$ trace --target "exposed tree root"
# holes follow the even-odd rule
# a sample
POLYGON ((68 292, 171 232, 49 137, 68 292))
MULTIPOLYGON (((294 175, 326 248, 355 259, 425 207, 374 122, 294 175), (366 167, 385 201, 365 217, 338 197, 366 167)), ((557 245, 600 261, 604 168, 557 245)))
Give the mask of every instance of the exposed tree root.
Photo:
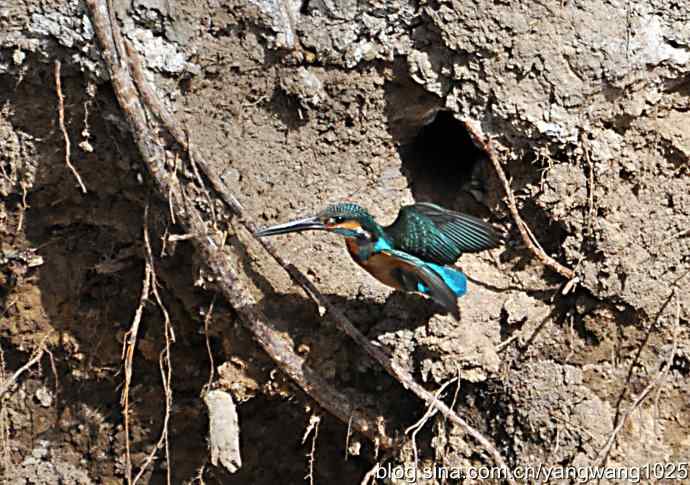
POLYGON ((308 480, 310 485, 314 485, 315 481, 314 470, 316 445, 321 417, 316 414, 312 414, 310 417, 309 423, 302 440, 302 444, 305 443, 310 434, 312 434, 311 446, 310 451, 307 456, 308 458, 308 473, 305 477, 305 480, 308 480))
POLYGON ((147 259, 145 265, 145 272, 142 284, 142 290, 139 304, 136 310, 130 329, 125 336, 123 349, 124 371, 125 376, 121 402, 123 408, 126 458, 126 479, 128 484, 132 484, 132 467, 129 435, 130 437, 129 414, 130 416, 129 403, 129 392, 132 376, 132 366, 135 347, 144 306, 148 300, 150 291, 151 274, 152 270, 147 259))
POLYGON ((65 125, 64 104, 64 98, 61 85, 61 64, 59 60, 54 60, 54 78, 58 100, 58 117, 59 125, 63 135, 65 150, 65 163, 77 180, 83 193, 87 193, 87 190, 78 172, 71 162, 71 145, 68 133, 65 125))
POLYGON ((30 359, 9 377, 0 384, 0 401, 4 397, 7 392, 15 385, 21 376, 40 361, 45 351, 46 353, 45 343, 52 334, 50 331, 42 340, 36 349, 34 350, 30 359))
POLYGON ((136 484, 143 475, 145 471, 153 462, 159 449, 164 448, 166 463, 166 484, 171 485, 172 469, 170 460, 169 437, 169 422, 171 414, 173 401, 171 384, 172 378, 171 345, 175 340, 174 332, 168 311, 164 305, 159 293, 147 221, 148 211, 145 211, 144 232, 144 237, 147 265, 150 269, 150 275, 151 291, 164 318, 164 325, 165 345, 159 356, 159 365, 165 398, 165 407, 163 425, 160 437, 156 445, 144 461, 132 483, 136 484))
POLYGON ((520 215, 518 210, 516 201, 508 180, 501 164, 489 140, 485 139, 479 128, 471 120, 464 120, 464 123, 470 135, 477 146, 484 150, 495 169, 498 176, 502 183, 507 199, 507 204, 512 217, 521 235, 524 244, 543 264, 564 277, 569 280, 568 290, 577 283, 575 271, 563 265, 550 256, 542 249, 535 244, 530 236, 531 231, 520 215))
POLYGON ((211 322, 215 304, 217 296, 215 293, 209 307, 206 315, 204 319, 204 332, 206 348, 210 363, 209 376, 206 388, 209 389, 213 382, 214 377, 215 373, 215 366, 214 359, 212 354, 210 340, 208 330, 209 332, 209 323, 211 322))
MULTIPOLYGON (((414 462, 415 466, 418 466, 418 453, 416 443, 416 435, 424 426, 438 411, 435 407, 428 406, 423 416, 414 424, 405 430, 406 435, 411 433, 411 438, 413 450, 414 462)), ((445 382, 436 392, 434 397, 438 399, 443 393, 447 386, 457 381, 459 382, 459 377, 455 377, 445 382)))

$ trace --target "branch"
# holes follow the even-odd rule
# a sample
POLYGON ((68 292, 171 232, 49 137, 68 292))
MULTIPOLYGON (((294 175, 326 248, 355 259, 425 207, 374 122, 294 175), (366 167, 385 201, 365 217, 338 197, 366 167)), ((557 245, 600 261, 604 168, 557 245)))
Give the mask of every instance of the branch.
POLYGON ((50 331, 43 339, 33 353, 30 359, 9 377, 0 384, 0 401, 8 391, 15 385, 19 378, 33 366, 39 362, 45 350, 45 343, 52 334, 50 331))
POLYGON ((87 193, 87 190, 78 172, 71 162, 71 144, 65 124, 64 107, 64 97, 62 92, 61 77, 61 62, 55 59, 54 64, 54 71, 53 69, 54 78, 58 100, 58 122, 63 135, 65 150, 65 162, 67 166, 72 172, 80 186, 83 193, 87 193))
POLYGON ((501 180, 507 199, 507 204, 513 219, 521 235, 524 244, 544 265, 563 276, 570 281, 575 280, 576 276, 575 272, 571 269, 563 265, 544 252, 544 250, 536 246, 530 237, 530 230, 518 212, 516 201, 508 180, 501 164, 489 140, 483 136, 480 129, 470 120, 464 120, 464 124, 475 144, 485 152, 492 163, 500 180, 501 180))

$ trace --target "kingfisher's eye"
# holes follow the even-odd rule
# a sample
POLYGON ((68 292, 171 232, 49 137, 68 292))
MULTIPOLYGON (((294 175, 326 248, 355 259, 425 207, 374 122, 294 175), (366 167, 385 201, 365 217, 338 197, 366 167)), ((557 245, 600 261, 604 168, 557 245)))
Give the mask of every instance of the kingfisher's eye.
POLYGON ((327 219, 326 223, 330 225, 339 224, 345 221, 345 218, 342 216, 335 216, 327 219))

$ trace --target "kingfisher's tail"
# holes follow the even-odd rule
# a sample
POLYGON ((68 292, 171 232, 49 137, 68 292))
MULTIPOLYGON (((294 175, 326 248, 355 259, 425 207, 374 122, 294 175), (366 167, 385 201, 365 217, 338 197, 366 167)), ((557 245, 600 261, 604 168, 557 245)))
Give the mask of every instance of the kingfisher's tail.
POLYGON ((440 288, 428 287, 422 282, 418 283, 417 291, 427 295, 450 311, 458 321, 460 317, 456 299, 463 295, 467 292, 467 280, 465 275, 460 270, 450 267, 443 266, 432 263, 425 263, 425 266, 438 276, 442 280, 440 283, 448 289, 445 291, 438 291, 440 288), (455 298, 450 301, 446 295, 447 290, 451 291, 455 298))
POLYGON ((460 270, 450 267, 437 265, 432 263, 427 263, 432 269, 435 272, 442 278, 445 283, 453 292, 458 298, 467 292, 467 278, 460 270))
MULTIPOLYGON (((428 296, 445 308, 458 320, 460 316, 456 298, 466 293, 467 285, 466 277, 460 270, 450 267, 440 265, 422 260, 405 252, 391 249, 384 249, 369 259, 376 259, 378 266, 386 267, 384 274, 393 279, 393 284, 384 279, 380 280, 398 289, 419 292, 428 296)), ((368 269, 374 276, 378 277, 376 273, 368 269)), ((370 267, 376 268, 376 263, 370 267)))

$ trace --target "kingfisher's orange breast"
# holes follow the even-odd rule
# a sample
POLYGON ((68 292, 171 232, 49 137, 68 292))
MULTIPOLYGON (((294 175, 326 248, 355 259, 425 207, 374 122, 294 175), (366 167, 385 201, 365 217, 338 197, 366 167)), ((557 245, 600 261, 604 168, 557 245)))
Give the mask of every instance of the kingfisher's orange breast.
POLYGON ((358 256, 358 247, 356 241, 350 239, 346 239, 346 246, 353 260, 374 277, 381 282, 386 285, 399 290, 402 289, 401 285, 393 275, 393 270, 399 268, 404 269, 405 263, 400 261, 393 257, 384 253, 379 253, 373 254, 366 260, 361 260, 358 256))

